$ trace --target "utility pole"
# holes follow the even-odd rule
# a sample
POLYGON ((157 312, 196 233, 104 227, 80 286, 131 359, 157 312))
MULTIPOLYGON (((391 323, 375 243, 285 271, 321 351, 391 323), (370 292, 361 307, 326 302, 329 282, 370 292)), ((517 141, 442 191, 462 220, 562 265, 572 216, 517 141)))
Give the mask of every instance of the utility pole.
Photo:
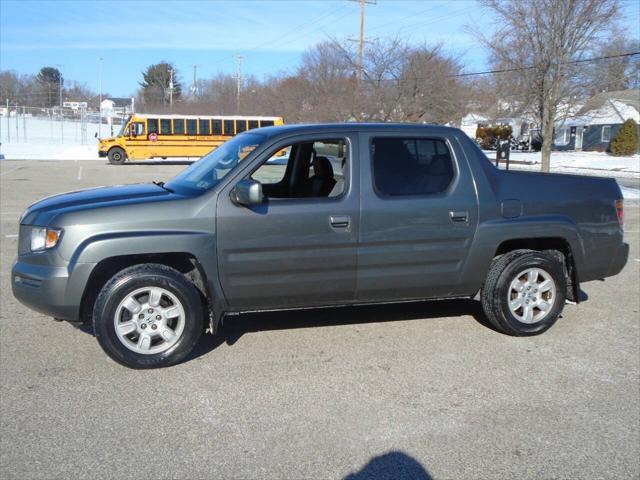
POLYGON ((377 0, 350 0, 353 1, 358 1, 360 8, 360 28, 359 37, 358 60, 358 82, 360 83, 363 78, 363 47, 365 42, 364 35, 364 23, 366 4, 375 5, 377 2, 377 0))
POLYGON ((169 68, 170 79, 169 86, 169 94, 170 106, 170 110, 172 110, 173 100, 174 80, 174 72, 173 68, 169 68))
POLYGON ((59 113, 61 130, 61 143, 64 143, 64 125, 63 112, 62 107, 63 109, 62 94, 62 87, 63 81, 62 70, 63 64, 55 64, 58 68, 58 72, 59 76, 58 80, 59 86, 59 113))
POLYGON ((101 137, 102 115, 102 65, 103 57, 98 57, 98 72, 99 94, 99 133, 98 135, 100 139, 101 137))
POLYGON ((193 97, 197 97, 198 93, 197 82, 197 65, 193 64, 193 79, 191 89, 191 93, 193 97))
POLYGON ((242 79, 242 63, 245 57, 241 55, 236 55, 235 58, 237 62, 237 74, 236 78, 237 80, 237 91, 236 106, 237 114, 241 113, 240 112, 241 85, 242 79))
POLYGON ((6 101, 6 105, 7 131, 7 143, 11 142, 10 141, 10 126, 9 119, 10 115, 9 106, 9 100, 7 97, 6 101))

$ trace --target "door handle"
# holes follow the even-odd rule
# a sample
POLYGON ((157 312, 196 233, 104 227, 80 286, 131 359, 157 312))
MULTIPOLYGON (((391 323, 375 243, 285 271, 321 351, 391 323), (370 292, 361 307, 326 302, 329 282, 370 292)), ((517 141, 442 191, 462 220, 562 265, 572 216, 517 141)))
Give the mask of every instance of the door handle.
POLYGON ((350 224, 350 217, 348 216, 330 216, 330 223, 333 228, 348 228, 350 224))
POLYGON ((464 223, 468 222, 469 216, 468 212, 466 211, 450 211, 450 218, 452 222, 456 222, 456 223, 460 222, 464 223))

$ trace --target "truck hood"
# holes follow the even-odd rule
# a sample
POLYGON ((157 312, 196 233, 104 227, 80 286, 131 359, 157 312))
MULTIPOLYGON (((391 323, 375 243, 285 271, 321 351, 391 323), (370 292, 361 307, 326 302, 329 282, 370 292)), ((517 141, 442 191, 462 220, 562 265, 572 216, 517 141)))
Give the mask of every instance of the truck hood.
POLYGON ((20 224, 31 225, 48 226, 58 215, 71 212, 124 205, 130 206, 135 204, 167 201, 185 197, 166 190, 155 184, 135 184, 109 187, 102 187, 69 192, 47 197, 31 205, 24 213, 20 220, 20 224))

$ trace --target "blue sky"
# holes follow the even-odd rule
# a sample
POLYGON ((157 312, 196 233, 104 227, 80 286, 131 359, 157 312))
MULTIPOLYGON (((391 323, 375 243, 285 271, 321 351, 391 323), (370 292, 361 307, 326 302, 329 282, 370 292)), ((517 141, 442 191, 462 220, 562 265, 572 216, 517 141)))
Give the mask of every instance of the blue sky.
MULTIPOLYGON (((100 1, 27 1, 0 0, 0 69, 8 69, 23 73, 36 73, 43 66, 60 64, 65 78, 79 81, 97 92, 101 62, 103 90, 115 96, 127 96, 135 93, 144 67, 162 60, 174 62, 185 84, 191 81, 192 65, 198 65, 198 77, 205 78, 220 72, 235 73, 235 54, 245 55, 244 71, 261 78, 267 75, 296 69, 303 51, 317 42, 330 38, 343 40, 357 35, 359 27, 359 5, 348 0, 330 0, 140 1, 122 2, 100 1)), ((474 25, 490 33, 489 15, 472 0, 378 0, 377 4, 367 7, 365 30, 367 36, 381 38, 399 35, 415 43, 443 43, 447 52, 460 56, 469 71, 486 68, 485 53, 464 26, 474 25)), ((622 21, 632 35, 639 37, 640 0, 623 0, 622 21)))

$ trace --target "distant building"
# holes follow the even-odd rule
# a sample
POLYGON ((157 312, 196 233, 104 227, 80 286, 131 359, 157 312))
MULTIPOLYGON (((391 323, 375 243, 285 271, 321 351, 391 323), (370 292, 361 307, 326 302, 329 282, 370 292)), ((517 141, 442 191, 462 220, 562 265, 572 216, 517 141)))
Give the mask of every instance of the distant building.
POLYGON ((590 99, 573 115, 560 122, 555 123, 553 149, 560 151, 574 150, 593 151, 608 151, 611 142, 626 119, 632 119, 640 123, 640 89, 632 89, 623 91, 605 92, 594 96, 590 99))
POLYGON ((86 101, 66 101, 64 102, 63 103, 63 107, 66 108, 72 109, 73 111, 77 111, 83 108, 86 110, 88 105, 86 101))
POLYGON ((134 98, 107 98, 102 101, 101 106, 102 116, 108 118, 119 117, 123 117, 134 113, 134 98))

